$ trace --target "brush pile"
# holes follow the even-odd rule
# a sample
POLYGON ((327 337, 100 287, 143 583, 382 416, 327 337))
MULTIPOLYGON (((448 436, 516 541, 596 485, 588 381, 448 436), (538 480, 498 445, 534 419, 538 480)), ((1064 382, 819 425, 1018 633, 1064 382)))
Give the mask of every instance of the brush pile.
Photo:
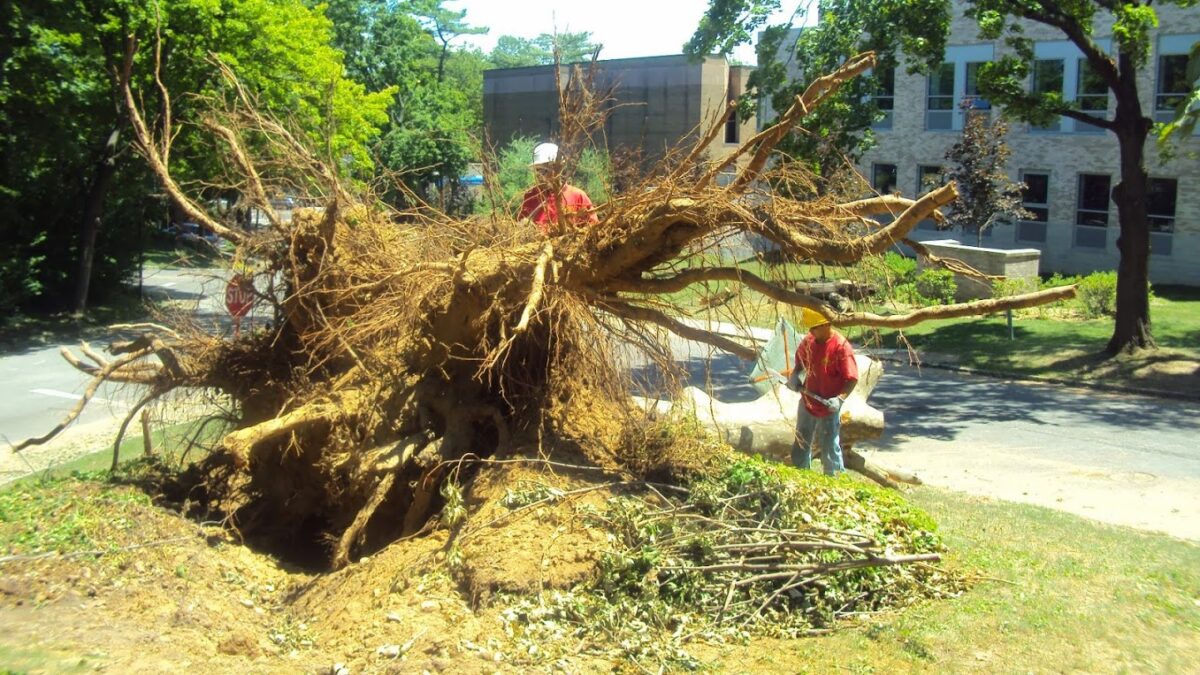
MULTIPOLYGON (((774 194, 770 184, 804 184, 793 163, 770 168, 775 145, 838 86, 874 64, 868 53, 812 84, 780 121, 726 156, 712 158, 707 150, 724 127, 725 116, 597 210, 598 224, 580 229, 565 224, 550 238, 504 214, 464 222, 425 206, 397 213, 360 186, 353 186, 286 127, 256 112, 245 94, 213 109, 207 124, 234 177, 227 184, 270 218, 270 226, 254 233, 217 219, 171 177, 169 115, 148 125, 127 82, 124 94, 137 145, 173 201, 193 220, 238 246, 237 259, 255 261, 255 287, 275 316, 269 327, 233 339, 177 327, 146 326, 138 338, 113 346, 111 359, 88 349, 67 359, 93 379, 80 409, 103 380, 141 385, 146 393, 129 415, 176 389, 220 390, 234 403, 234 425, 200 466, 189 498, 225 515, 231 527, 268 544, 320 543, 332 568, 426 526, 442 504, 441 484, 455 461, 569 444, 597 464, 619 464, 621 430, 631 424, 627 381, 613 356, 632 343, 664 363, 671 361, 664 330, 753 360, 756 349, 679 321, 664 297, 695 284, 726 280, 788 305, 816 309, 837 325, 909 326, 927 319, 979 314, 1052 302, 1074 293, 1068 288, 887 316, 836 310, 822 301, 703 254, 723 238, 744 233, 766 238, 792 261, 852 262, 881 253, 906 238, 908 231, 955 198, 950 184, 913 201, 890 195, 843 203, 827 198, 795 199, 774 194), (298 211, 286 222, 272 210, 270 196, 287 193, 318 198, 323 207, 298 211), (881 213, 895 216, 887 225, 871 218, 881 213)), ((580 146, 602 118, 603 102, 576 81, 560 87, 564 154, 580 146)), ((767 555, 753 538, 729 540, 747 557, 767 555)), ((931 260, 970 273, 960 262, 931 260)), ((859 546, 856 540, 837 539, 843 547, 859 546)))

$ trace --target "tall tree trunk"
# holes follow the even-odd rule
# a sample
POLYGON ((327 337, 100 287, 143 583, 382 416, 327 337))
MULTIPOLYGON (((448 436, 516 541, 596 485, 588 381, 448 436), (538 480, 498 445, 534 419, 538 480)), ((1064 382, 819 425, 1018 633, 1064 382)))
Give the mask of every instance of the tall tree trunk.
POLYGON ((1124 91, 1117 96, 1117 110, 1114 120, 1120 153, 1120 181, 1113 191, 1113 200, 1118 209, 1119 233, 1117 245, 1120 254, 1117 278, 1116 313, 1114 331, 1105 350, 1112 355, 1154 348, 1149 311, 1149 224, 1147 213, 1148 176, 1144 166, 1144 148, 1152 122, 1142 114, 1135 83, 1136 69, 1121 55, 1121 78, 1124 91))
POLYGON ((105 199, 115 173, 120 131, 119 124, 111 132, 106 142, 96 166, 93 180, 86 197, 80 233, 75 291, 72 303, 72 312, 79 314, 86 310, 95 253, 95 246, 105 199))

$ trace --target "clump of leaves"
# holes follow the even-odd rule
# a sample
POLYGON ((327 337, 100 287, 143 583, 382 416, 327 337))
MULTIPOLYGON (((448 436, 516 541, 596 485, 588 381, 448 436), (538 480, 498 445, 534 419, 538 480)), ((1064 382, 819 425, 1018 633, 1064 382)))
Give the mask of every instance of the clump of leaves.
POLYGON ((586 650, 676 667, 695 667, 684 646, 697 636, 710 640, 741 639, 751 634, 798 636, 829 630, 840 617, 904 606, 916 600, 956 594, 963 586, 956 577, 928 564, 943 546, 931 519, 894 493, 844 477, 833 479, 749 458, 728 459, 720 470, 693 479, 686 488, 660 489, 655 494, 627 494, 611 501, 605 509, 585 509, 584 518, 609 532, 610 547, 601 556, 595 580, 570 592, 522 601, 501 615, 521 654, 549 658, 554 644, 582 644, 586 650))

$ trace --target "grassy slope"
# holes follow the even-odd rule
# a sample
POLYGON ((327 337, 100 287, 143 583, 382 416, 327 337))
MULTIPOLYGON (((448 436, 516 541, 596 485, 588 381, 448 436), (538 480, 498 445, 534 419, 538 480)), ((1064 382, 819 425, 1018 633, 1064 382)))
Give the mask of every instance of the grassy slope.
POLYGON ((1149 672, 1172 673, 1194 672, 1194 655, 1200 652, 1200 546, 1172 538, 1099 524, 1048 509, 987 500, 925 488, 914 490, 911 498, 935 517, 950 550, 946 564, 975 571, 979 584, 956 600, 927 603, 903 612, 866 618, 860 626, 812 640, 756 642, 724 652, 714 665, 719 669, 753 672, 1149 672))

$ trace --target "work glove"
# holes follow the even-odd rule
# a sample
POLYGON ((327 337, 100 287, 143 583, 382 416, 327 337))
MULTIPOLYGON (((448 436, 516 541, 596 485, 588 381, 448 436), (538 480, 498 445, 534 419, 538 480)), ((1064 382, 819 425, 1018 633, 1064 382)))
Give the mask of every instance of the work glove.
POLYGON ((786 381, 787 388, 794 392, 800 392, 803 387, 802 372, 800 368, 793 368, 786 381))
POLYGON ((844 400, 837 395, 826 400, 825 405, 834 415, 839 415, 844 402, 844 400))

